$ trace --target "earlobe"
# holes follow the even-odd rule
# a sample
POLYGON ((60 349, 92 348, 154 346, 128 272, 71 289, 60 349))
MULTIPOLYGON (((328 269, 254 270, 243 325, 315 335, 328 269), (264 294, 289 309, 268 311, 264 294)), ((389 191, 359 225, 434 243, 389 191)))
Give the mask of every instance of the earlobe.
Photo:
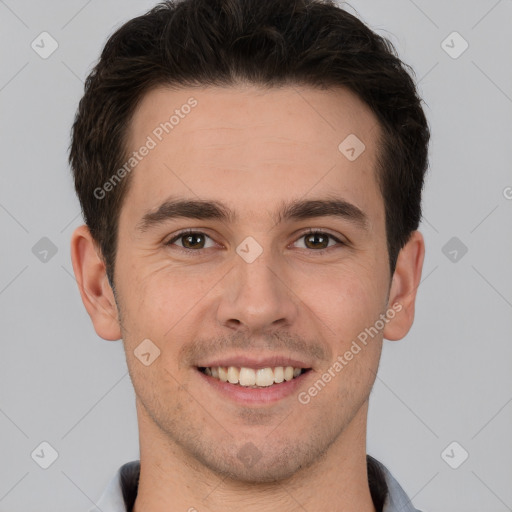
POLYGON ((83 225, 74 230, 71 240, 71 258, 75 276, 83 303, 93 323, 96 332, 101 338, 113 341, 121 338, 121 334, 118 311, 113 292, 107 278, 105 265, 100 255, 97 247, 87 226, 83 225))
POLYGON ((422 234, 418 231, 414 231, 409 240, 401 250, 398 257, 389 295, 388 307, 394 310, 396 314, 386 325, 383 332, 384 339, 392 340, 398 340, 403 338, 411 328, 414 320, 416 293, 420 283, 425 251, 425 246, 422 234))

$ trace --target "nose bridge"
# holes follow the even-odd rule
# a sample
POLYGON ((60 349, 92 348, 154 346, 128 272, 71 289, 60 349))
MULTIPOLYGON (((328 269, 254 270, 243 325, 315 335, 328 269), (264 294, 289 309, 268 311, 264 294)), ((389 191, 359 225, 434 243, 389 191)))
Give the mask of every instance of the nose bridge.
POLYGON ((222 325, 241 326, 252 331, 264 330, 275 324, 288 325, 293 322, 297 314, 290 287, 286 285, 286 278, 279 255, 274 254, 270 248, 264 248, 248 236, 237 248, 237 253, 234 258, 234 268, 229 276, 222 294, 221 301, 218 311, 219 321, 222 325))

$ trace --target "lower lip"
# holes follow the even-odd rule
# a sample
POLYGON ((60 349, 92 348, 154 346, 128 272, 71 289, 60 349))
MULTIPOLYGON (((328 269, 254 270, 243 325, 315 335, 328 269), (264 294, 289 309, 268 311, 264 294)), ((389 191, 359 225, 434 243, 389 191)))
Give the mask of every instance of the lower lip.
POLYGON ((222 381, 216 378, 207 375, 203 373, 196 368, 199 376, 203 378, 205 383, 213 387, 213 389, 234 401, 243 404, 255 405, 273 403, 296 393, 298 388, 302 385, 311 372, 310 370, 291 380, 269 386, 268 387, 256 388, 247 387, 222 381))

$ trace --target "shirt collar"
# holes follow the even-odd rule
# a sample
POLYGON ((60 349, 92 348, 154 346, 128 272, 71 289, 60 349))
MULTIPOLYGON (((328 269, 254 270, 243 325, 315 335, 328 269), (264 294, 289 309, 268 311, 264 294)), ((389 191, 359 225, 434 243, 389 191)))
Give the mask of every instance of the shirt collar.
MULTIPOLYGON (((421 512, 415 509, 405 492, 387 468, 375 458, 367 455, 367 462, 371 494, 378 512, 421 512), (383 503, 383 508, 379 510, 379 503, 383 503)), ((88 512, 131 512, 137 493, 138 480, 140 471, 140 460, 135 460, 122 465, 108 484, 95 507, 88 512)))

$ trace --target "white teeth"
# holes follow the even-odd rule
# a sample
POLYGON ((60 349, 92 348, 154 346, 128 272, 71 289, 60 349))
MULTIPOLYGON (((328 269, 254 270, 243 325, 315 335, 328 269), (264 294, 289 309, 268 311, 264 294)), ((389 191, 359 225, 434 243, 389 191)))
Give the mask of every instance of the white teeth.
POLYGON ((227 367, 218 366, 220 367, 211 367, 205 368, 204 373, 220 380, 223 382, 228 382, 232 384, 238 384, 245 387, 265 387, 291 380, 301 375, 303 368, 295 368, 291 366, 283 367, 281 366, 273 368, 269 367, 257 369, 242 367, 240 368, 231 366, 227 367))
POLYGON ((243 367, 240 369, 239 380, 240 385, 244 386, 248 386, 255 385, 256 383, 256 373, 254 369, 248 368, 243 367))
POLYGON ((237 384, 239 381, 239 369, 232 366, 228 368, 227 374, 228 382, 232 383, 233 384, 237 384))
POLYGON ((227 382, 228 380, 228 373, 226 368, 224 367, 218 367, 218 369, 219 379, 224 382, 227 382))
POLYGON ((272 385, 274 382, 274 373, 272 368, 264 368, 262 369, 258 369, 256 373, 256 385, 259 386, 266 387, 272 385))
POLYGON ((284 380, 284 368, 282 367, 276 367, 274 370, 274 382, 277 383, 282 383, 284 380))

